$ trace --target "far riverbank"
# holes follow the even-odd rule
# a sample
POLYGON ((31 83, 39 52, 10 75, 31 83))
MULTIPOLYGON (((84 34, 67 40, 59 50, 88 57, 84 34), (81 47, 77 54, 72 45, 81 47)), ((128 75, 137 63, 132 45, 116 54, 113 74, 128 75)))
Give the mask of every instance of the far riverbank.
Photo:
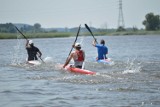
MULTIPOLYGON (((103 36, 103 35, 107 36, 111 36, 126 35, 160 35, 160 31, 124 31, 122 32, 94 32, 92 33, 96 36, 103 36)), ((24 33, 24 35, 28 38, 52 38, 69 37, 75 36, 77 35, 76 31, 75 33, 71 32, 56 32, 54 33, 24 33)), ((18 35, 22 35, 18 33, 0 33, 0 39, 16 39, 18 35)), ((85 35, 87 36, 92 35, 88 32, 82 32, 84 33, 80 33, 80 35, 85 35)), ((20 37, 23 38, 23 36, 20 37)))

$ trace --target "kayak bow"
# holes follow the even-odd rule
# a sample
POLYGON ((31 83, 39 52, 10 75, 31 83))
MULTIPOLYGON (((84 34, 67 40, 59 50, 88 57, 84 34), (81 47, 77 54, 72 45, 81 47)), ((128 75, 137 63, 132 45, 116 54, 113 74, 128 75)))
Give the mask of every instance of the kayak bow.
POLYGON ((77 68, 73 67, 70 65, 69 65, 65 67, 66 70, 74 73, 85 74, 93 75, 97 73, 89 70, 77 68))

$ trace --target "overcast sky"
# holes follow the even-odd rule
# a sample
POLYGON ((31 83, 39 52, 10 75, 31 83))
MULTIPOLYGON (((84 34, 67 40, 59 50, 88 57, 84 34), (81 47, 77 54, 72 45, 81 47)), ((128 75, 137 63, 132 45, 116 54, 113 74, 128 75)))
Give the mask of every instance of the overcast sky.
MULTIPOLYGON (((86 23, 94 27, 98 27, 102 28, 107 26, 107 28, 117 28, 118 24, 119 4, 119 0, 0 0, 0 23, 23 23, 30 24, 32 25, 36 23, 40 23, 42 27, 48 28, 55 27, 78 27, 81 23, 83 26, 85 22, 86 23)), ((150 12, 152 12, 157 15, 157 14, 160 15, 160 0, 123 0, 123 15, 125 23, 125 27, 131 27, 135 26, 139 28, 144 28, 143 24, 142 26, 142 22, 145 18, 145 15, 150 12)))

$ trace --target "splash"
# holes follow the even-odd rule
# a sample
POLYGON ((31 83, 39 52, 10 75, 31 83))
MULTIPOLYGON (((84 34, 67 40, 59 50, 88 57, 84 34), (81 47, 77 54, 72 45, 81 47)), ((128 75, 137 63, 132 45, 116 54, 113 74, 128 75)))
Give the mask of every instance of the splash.
POLYGON ((54 61, 52 57, 46 57, 44 60, 45 63, 50 64, 54 63, 54 61))
POLYGON ((133 73, 137 73, 141 71, 141 63, 137 62, 136 59, 136 58, 132 60, 128 59, 126 69, 121 73, 124 74, 133 73))
POLYGON ((13 46, 13 52, 11 52, 11 64, 14 65, 19 65, 22 61, 23 57, 22 53, 22 49, 21 51, 22 47, 20 47, 24 45, 22 45, 20 39, 20 35, 17 35, 17 41, 15 46, 13 46))

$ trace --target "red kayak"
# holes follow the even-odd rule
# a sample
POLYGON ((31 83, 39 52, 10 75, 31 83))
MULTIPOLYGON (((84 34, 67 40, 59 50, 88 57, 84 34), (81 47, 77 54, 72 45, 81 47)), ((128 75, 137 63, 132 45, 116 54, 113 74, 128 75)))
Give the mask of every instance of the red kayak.
POLYGON ((83 74, 86 74, 93 75, 97 73, 95 72, 84 69, 76 68, 69 65, 65 67, 65 69, 71 72, 83 74))

